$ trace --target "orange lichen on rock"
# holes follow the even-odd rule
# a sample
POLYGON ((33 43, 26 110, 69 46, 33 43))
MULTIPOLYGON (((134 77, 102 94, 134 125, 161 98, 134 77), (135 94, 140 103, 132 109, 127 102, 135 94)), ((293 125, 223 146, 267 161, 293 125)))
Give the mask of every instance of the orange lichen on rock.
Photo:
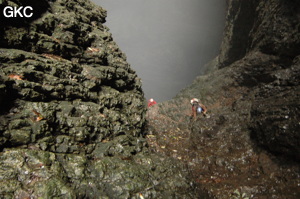
POLYGON ((44 118, 40 113, 34 110, 32 110, 35 115, 38 116, 33 120, 37 122, 43 120, 44 118))
POLYGON ((49 54, 43 53, 42 56, 50 59, 57 60, 62 60, 64 59, 60 56, 52 54, 49 54))
POLYGON ((22 79, 23 77, 24 76, 13 74, 11 74, 7 76, 11 79, 19 80, 24 80, 22 79))

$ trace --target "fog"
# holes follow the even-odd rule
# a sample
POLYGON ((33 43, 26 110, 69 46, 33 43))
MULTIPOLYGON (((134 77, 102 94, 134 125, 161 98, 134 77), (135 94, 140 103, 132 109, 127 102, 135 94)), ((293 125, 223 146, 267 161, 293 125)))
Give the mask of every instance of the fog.
POLYGON ((109 27, 114 39, 120 48, 127 56, 127 60, 131 66, 142 80, 146 99, 153 98, 157 101, 162 101, 170 99, 176 95, 179 91, 191 83, 196 76, 202 74, 204 65, 218 55, 225 21, 225 0, 93 0, 93 2, 107 10, 108 14, 107 21, 105 25, 109 27))

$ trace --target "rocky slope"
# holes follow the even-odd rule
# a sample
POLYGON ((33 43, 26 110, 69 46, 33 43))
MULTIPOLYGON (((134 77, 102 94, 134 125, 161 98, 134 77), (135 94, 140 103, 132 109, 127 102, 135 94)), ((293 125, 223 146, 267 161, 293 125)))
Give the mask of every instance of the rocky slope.
POLYGON ((150 109, 148 113, 149 130, 148 140, 153 150, 173 157, 186 163, 193 173, 194 181, 213 198, 300 198, 300 172, 299 168, 300 133, 300 113, 300 88, 299 84, 300 74, 300 22, 300 3, 296 1, 269 1, 255 0, 251 1, 235 0, 229 0, 227 19, 220 55, 213 61, 207 65, 212 68, 208 74, 197 78, 189 87, 181 91, 174 99, 160 104, 150 109), (209 117, 199 117, 195 120, 190 118, 191 112, 189 100, 194 97, 200 98, 209 110, 209 117))
POLYGON ((192 184, 187 180, 188 173, 183 165, 168 157, 149 152, 143 134, 146 108, 140 80, 128 64, 124 55, 113 40, 108 28, 104 26, 106 11, 88 1, 82 0, 71 1, 67 0, 31 1, 5 0, 0 3, 1 10, 6 6, 32 6, 34 11, 33 18, 0 19, 0 106, 0 198, 164 198, 168 197, 179 198, 193 198, 192 184))

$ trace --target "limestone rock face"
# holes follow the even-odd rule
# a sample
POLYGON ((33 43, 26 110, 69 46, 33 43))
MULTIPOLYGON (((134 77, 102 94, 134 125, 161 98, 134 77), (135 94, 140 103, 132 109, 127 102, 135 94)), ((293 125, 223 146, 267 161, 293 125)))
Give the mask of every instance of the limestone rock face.
POLYGON ((164 198, 171 196, 191 198, 192 186, 186 179, 187 173, 181 166, 169 158, 148 152, 143 134, 146 108, 140 80, 127 62, 126 57, 113 40, 108 28, 104 24, 107 11, 86 0, 49 0, 33 1, 3 0, 0 7, 11 6, 32 6, 34 14, 32 18, 0 19, 0 125, 0 198, 142 198, 164 198))
POLYGON ((250 89, 253 96, 252 101, 251 120, 252 122, 250 126, 252 130, 254 139, 263 146, 276 153, 281 153, 295 157, 299 160, 300 141, 299 126, 299 102, 299 62, 300 32, 299 34, 300 22, 300 3, 297 1, 244 1, 234 0, 229 2, 229 9, 227 19, 226 28, 219 58, 219 68, 226 67, 238 60, 247 60, 248 56, 251 60, 251 64, 244 61, 243 70, 237 79, 241 85, 250 89))
POLYGON ((0 56, 1 64, 1 100, 3 104, 1 123, 1 146, 16 146, 33 143, 40 148, 54 152, 69 152, 90 151, 95 143, 123 134, 136 136, 140 135, 144 120, 144 101, 141 83, 134 72, 126 61, 126 57, 113 41, 107 27, 101 25, 105 21, 106 11, 90 3, 66 1, 49 2, 49 8, 36 20, 28 24, 19 23, 14 26, 6 25, 2 27, 2 37, 1 41, 2 47, 0 56), (78 143, 85 144, 85 147, 77 147, 78 143))

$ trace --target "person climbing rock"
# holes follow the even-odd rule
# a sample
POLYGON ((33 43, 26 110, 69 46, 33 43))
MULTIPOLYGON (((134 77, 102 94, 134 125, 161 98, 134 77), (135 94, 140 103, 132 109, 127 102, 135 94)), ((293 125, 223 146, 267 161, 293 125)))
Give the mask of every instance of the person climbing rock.
POLYGON ((152 98, 148 100, 148 108, 158 103, 152 98))
POLYGON ((207 109, 206 106, 205 106, 201 103, 200 103, 199 99, 195 98, 192 98, 190 102, 192 106, 192 117, 195 118, 196 118, 197 115, 202 114, 204 115, 202 116, 206 116, 207 109))

